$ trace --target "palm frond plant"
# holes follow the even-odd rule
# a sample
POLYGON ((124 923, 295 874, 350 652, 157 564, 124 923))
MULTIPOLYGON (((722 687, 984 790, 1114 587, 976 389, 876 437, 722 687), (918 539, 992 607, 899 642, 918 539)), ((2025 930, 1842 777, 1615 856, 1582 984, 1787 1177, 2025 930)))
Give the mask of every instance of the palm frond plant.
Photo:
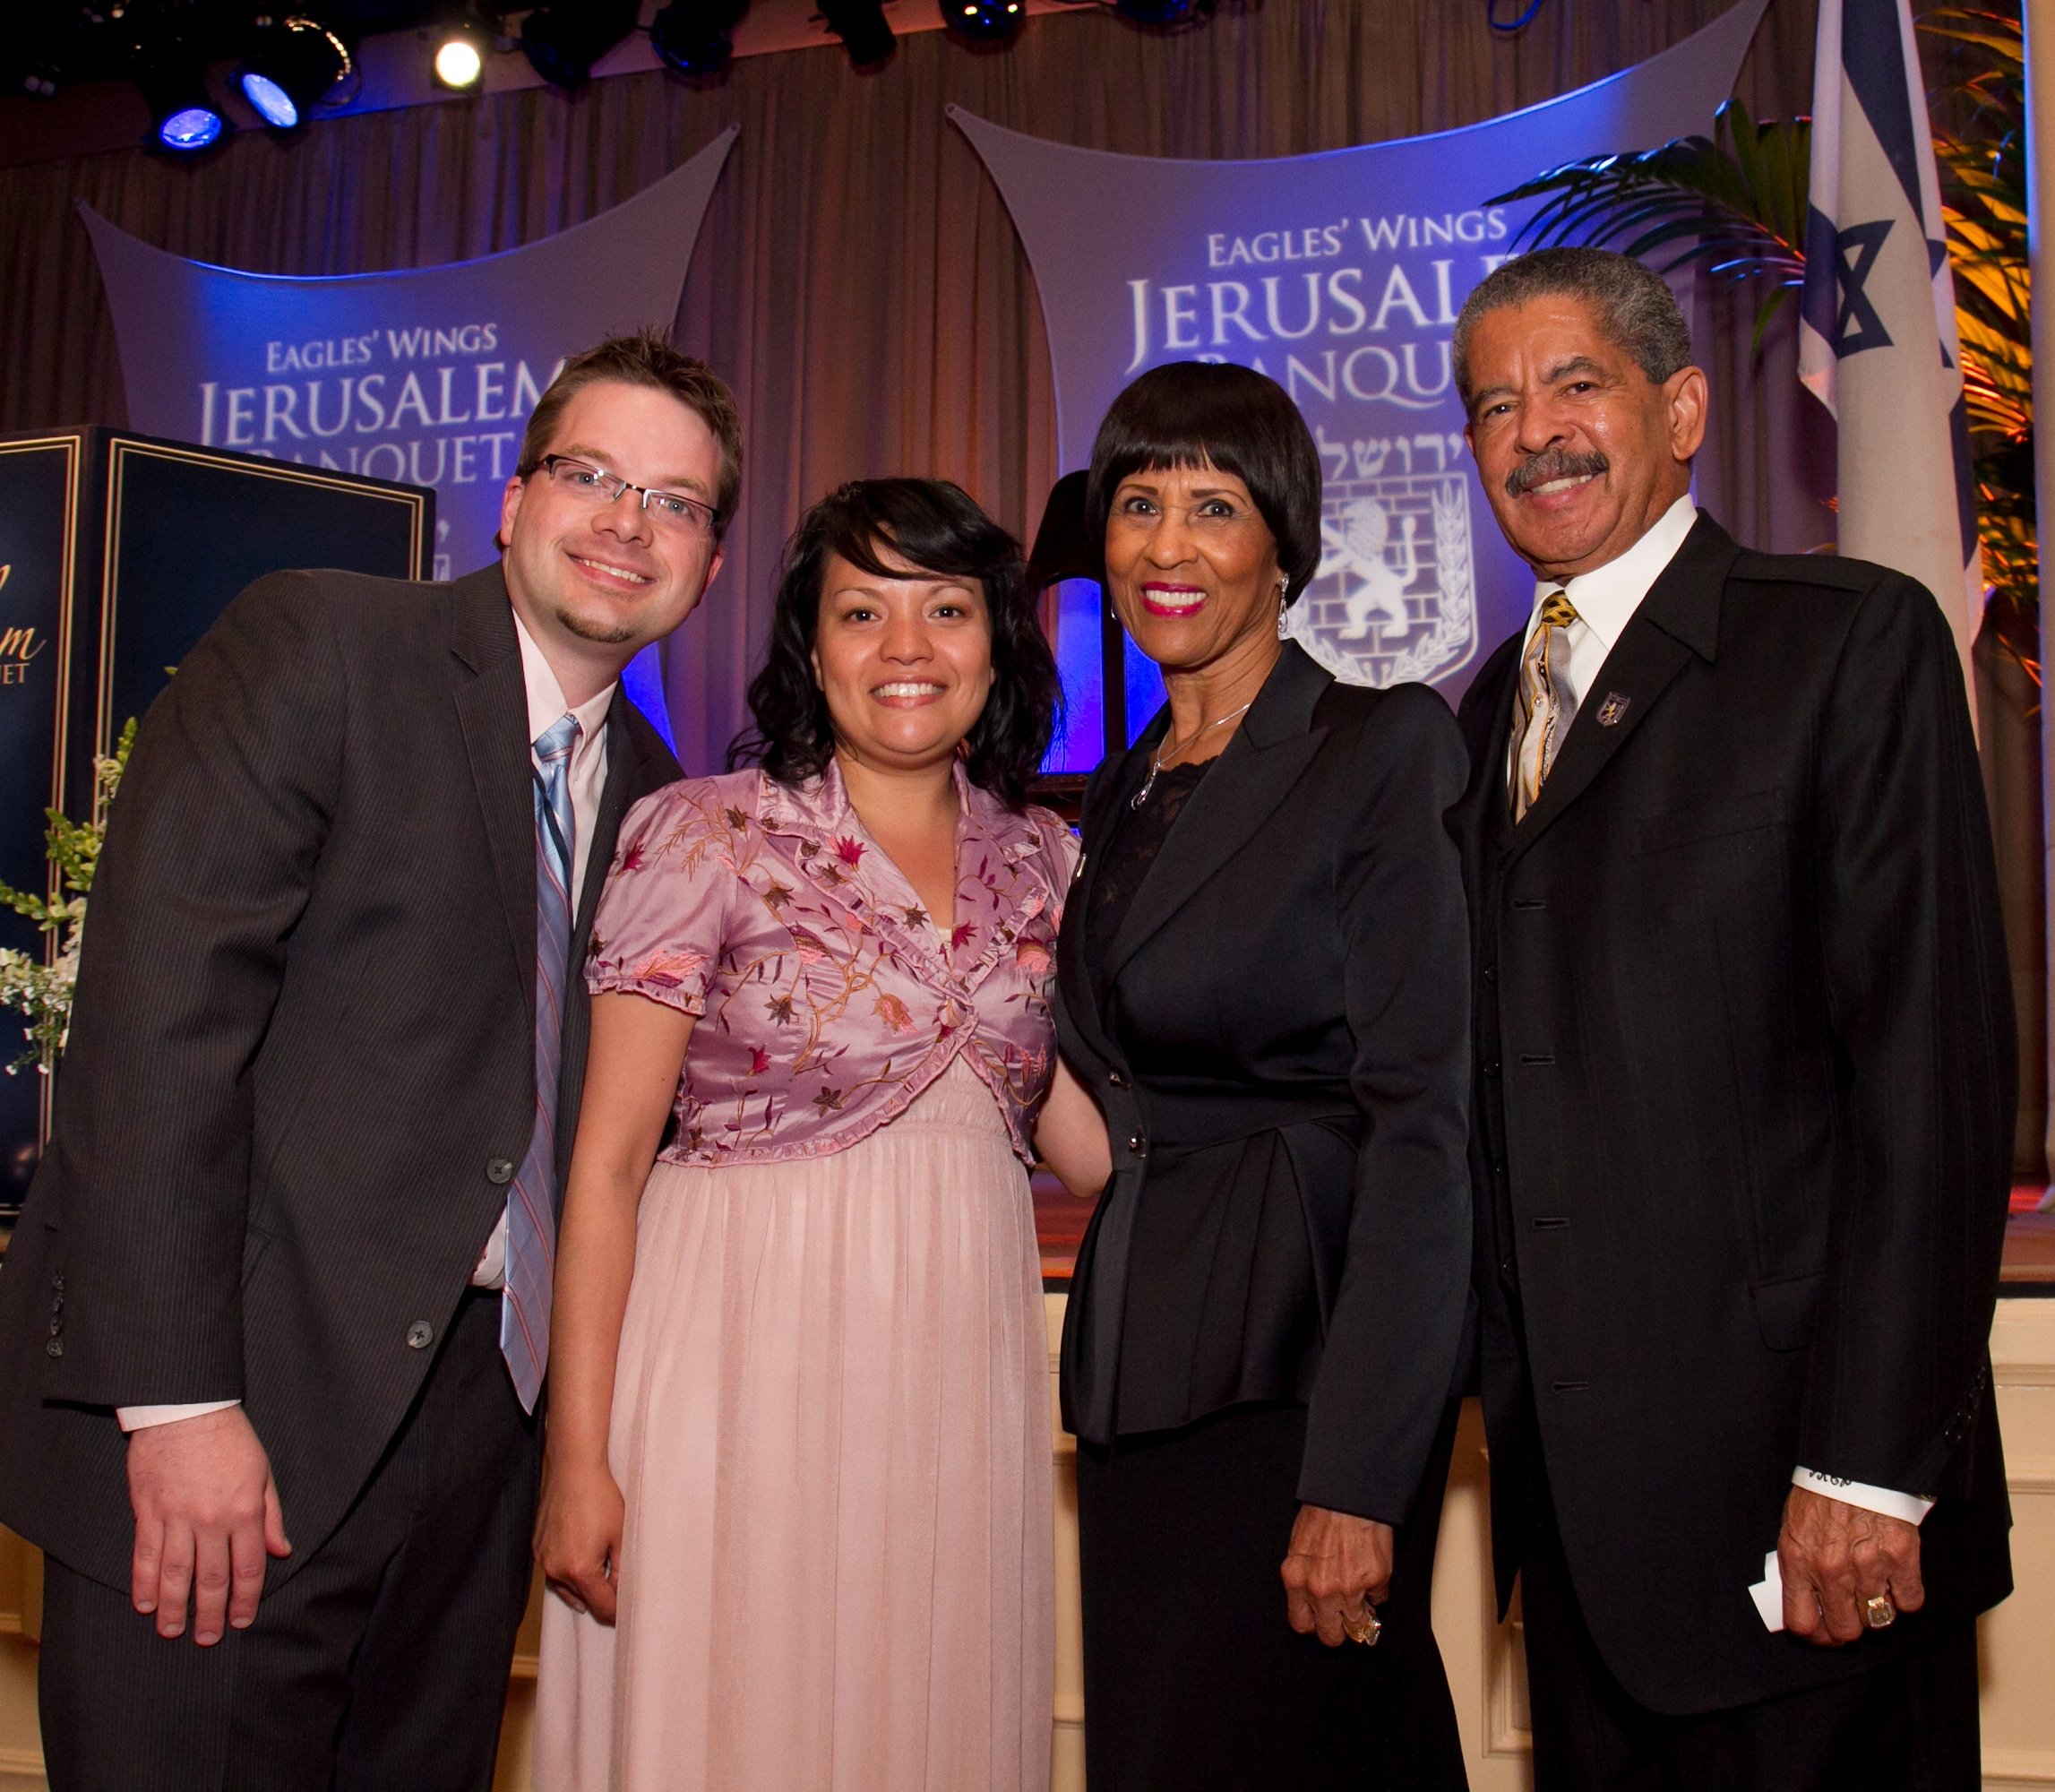
MULTIPOLYGON (((1945 5, 1925 13, 1917 28, 1973 69, 1939 90, 1960 127, 1933 129, 1952 269, 1990 617, 2000 645, 2040 684, 2025 146, 2025 59, 2019 21, 1973 8, 1945 5)), ((1714 137, 1689 136, 1638 154, 1615 154, 1560 166, 1495 198, 1491 203, 1542 202, 1514 239, 1515 249, 1578 242, 1614 246, 1665 272, 1693 266, 1720 282, 1753 282, 1766 289, 1757 308, 1752 353, 1793 289, 1803 287, 1811 124, 1807 118, 1757 123, 1737 98, 1719 108, 1714 137)))
POLYGON ((1965 116, 1959 131, 1935 130, 1935 151, 1941 178, 1979 507, 1979 532, 1989 595, 1988 616, 2001 644, 2040 685, 2027 208, 2025 56, 2020 22, 1992 13, 1950 6, 1924 14, 1920 26, 1932 39, 1965 47, 1974 71, 1944 89, 1965 116))
POLYGON ((1810 120, 1755 123, 1742 101, 1733 98, 1715 113, 1715 137, 1687 136, 1644 152, 1615 154, 1563 165, 1494 198, 1493 204, 1543 201, 1515 237, 1514 248, 1575 243, 1611 245, 1664 272, 1696 266, 1722 282, 1761 281, 1769 287, 1757 312, 1756 345, 1791 290, 1803 285, 1810 120))

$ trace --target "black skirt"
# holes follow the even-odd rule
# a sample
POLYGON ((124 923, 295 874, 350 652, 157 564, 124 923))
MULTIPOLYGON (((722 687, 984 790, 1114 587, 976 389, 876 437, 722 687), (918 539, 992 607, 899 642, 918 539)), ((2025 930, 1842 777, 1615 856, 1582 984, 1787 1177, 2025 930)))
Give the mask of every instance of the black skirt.
POLYGON ((1081 1444, 1077 1460, 1083 1605, 1087 1773, 1092 1792, 1464 1792, 1467 1783, 1455 1713, 1431 1622, 1432 1564, 1457 1411, 1450 1402, 1412 1513, 1398 1532, 1392 1587, 1379 1644, 1329 1647, 1290 1629, 1280 1571, 1299 1504, 1295 1491, 1304 1443, 1305 1410, 1295 1406, 1234 1409, 1174 1432, 1121 1438, 1111 1451, 1081 1444))

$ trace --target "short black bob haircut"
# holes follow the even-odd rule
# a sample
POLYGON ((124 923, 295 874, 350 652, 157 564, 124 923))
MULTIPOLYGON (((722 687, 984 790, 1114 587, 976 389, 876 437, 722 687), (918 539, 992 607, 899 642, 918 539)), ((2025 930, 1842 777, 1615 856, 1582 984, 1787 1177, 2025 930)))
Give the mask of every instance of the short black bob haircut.
POLYGON ((1186 361, 1164 365, 1141 375, 1119 393, 1102 423, 1095 443, 1085 503, 1087 524, 1102 543, 1121 481, 1138 471, 1187 470, 1208 464, 1242 478, 1276 541, 1278 564, 1288 579, 1285 602, 1294 602, 1317 573, 1321 557, 1321 463, 1305 421, 1283 388, 1263 375, 1236 365, 1186 361))
POLYGON ((776 598, 768 659, 747 692, 755 726, 737 736, 727 752, 729 766, 755 762, 781 785, 800 786, 827 771, 836 743, 827 701, 816 683, 812 660, 828 562, 834 554, 875 577, 904 576, 881 560, 881 549, 930 574, 978 581, 990 618, 993 683, 984 709, 967 737, 965 770, 969 780, 1018 813, 1048 749, 1062 694, 1058 670, 1042 629, 1018 542, 959 487, 949 481, 894 478, 852 481, 838 487, 806 513, 787 546, 776 598))

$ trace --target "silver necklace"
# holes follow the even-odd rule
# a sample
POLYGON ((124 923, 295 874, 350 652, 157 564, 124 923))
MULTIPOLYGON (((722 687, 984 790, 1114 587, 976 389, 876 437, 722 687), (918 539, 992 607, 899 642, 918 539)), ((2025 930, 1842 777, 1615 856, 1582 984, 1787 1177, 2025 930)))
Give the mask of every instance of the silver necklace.
MULTIPOLYGON (((1150 796, 1161 770, 1165 754, 1167 742, 1152 755, 1149 770, 1144 783, 1131 800, 1131 809, 1139 810, 1150 796)), ((1252 705, 1253 698, 1237 709, 1199 727, 1188 740, 1178 746, 1176 751, 1181 753, 1196 742, 1200 736, 1241 716, 1252 705)))

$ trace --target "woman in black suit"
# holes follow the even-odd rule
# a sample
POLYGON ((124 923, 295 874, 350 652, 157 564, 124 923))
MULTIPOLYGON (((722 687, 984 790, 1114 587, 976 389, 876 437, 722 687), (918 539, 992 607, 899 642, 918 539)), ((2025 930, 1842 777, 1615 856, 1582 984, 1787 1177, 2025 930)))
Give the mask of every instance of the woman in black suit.
POLYGON ((1431 1562, 1452 1439, 1470 1248, 1466 1167, 1468 943, 1456 851, 1441 819, 1466 783, 1463 744, 1443 701, 1419 685, 1377 692, 1341 685, 1278 632, 1280 613, 1318 571, 1320 460, 1299 413, 1276 383, 1245 368, 1184 362, 1144 374, 1119 397, 1098 433, 1087 495, 1088 526, 1104 531, 1107 588, 1122 624, 1164 672, 1169 701, 1130 752, 1101 764, 1086 793, 1083 860, 1061 933, 1059 1028, 1063 1052, 1105 1111, 1116 1167, 1080 1250, 1062 1345, 1065 1418, 1079 1437, 1088 1779, 1109 1788, 1461 1788, 1466 1782, 1453 1709, 1430 1624, 1431 1562))

